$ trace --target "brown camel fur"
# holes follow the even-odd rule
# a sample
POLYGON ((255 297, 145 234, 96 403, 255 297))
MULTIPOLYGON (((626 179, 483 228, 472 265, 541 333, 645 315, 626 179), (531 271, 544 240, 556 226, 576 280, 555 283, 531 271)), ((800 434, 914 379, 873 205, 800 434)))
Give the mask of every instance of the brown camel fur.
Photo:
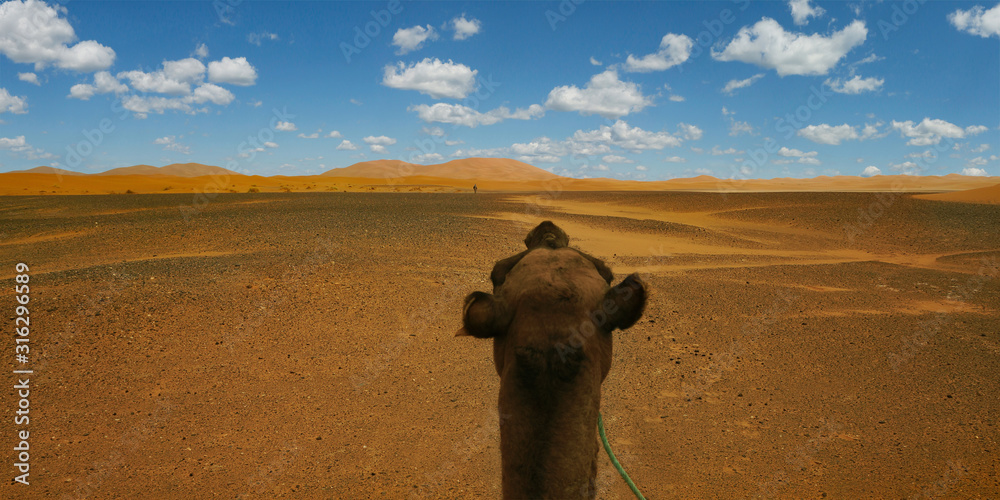
POLYGON ((642 281, 634 273, 614 287, 608 287, 614 277, 602 261, 568 246, 568 236, 548 220, 534 229, 524 241, 529 250, 498 262, 493 271, 494 293, 474 292, 466 298, 460 334, 493 339, 495 369, 501 379, 499 398, 503 498, 593 498, 596 492, 595 484, 598 452, 597 421, 600 403, 600 386, 610 369, 612 354, 612 330, 629 328, 641 317, 647 295, 642 281))

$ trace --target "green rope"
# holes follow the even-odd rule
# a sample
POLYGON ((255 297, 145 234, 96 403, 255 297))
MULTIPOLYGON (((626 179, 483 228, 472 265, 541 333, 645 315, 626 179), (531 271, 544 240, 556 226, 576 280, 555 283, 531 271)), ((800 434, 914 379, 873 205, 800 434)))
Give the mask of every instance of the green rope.
POLYGON ((637 498, 641 500, 645 500, 645 498, 624 470, 612 451, 606 435, 601 414, 599 413, 598 418, 599 432, 603 445, 611 461, 637 498))

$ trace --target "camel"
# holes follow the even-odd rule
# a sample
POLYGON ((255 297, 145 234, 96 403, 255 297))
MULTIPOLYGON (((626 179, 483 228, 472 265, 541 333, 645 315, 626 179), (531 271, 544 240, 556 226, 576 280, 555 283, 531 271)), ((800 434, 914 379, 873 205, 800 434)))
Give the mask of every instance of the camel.
POLYGON ((601 261, 569 246, 568 235, 548 220, 531 231, 525 241, 527 251, 497 262, 492 274, 493 294, 475 291, 465 299, 462 327, 456 335, 493 339, 494 364, 500 379, 499 398, 503 496, 507 499, 538 498, 595 498, 597 459, 599 448, 597 429, 601 384, 609 372, 612 358, 612 331, 629 328, 641 317, 646 301, 645 284, 634 273, 612 288, 613 274, 601 261))

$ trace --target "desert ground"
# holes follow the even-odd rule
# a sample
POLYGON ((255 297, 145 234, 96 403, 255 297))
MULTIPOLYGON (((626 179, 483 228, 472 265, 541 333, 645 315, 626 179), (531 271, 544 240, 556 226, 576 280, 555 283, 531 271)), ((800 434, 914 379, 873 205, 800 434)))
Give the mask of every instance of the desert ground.
MULTIPOLYGON (((603 386, 602 412, 613 449, 646 498, 997 498, 1000 494, 1000 279, 1000 205, 921 199, 904 192, 844 193, 557 192, 553 193, 247 193, 243 190, 200 200, 191 194, 0 196, 0 276, 10 285, 17 261, 31 268, 31 486, 5 484, 0 497, 41 498, 498 498, 501 485, 496 404, 498 385, 489 341, 455 337, 466 293, 490 289, 488 274, 495 261, 522 250, 524 233, 546 218, 566 229, 573 245, 606 261, 619 278, 638 271, 652 291, 645 315, 633 329, 616 333, 613 368, 603 386)), ((599 498, 631 498, 631 493, 602 452, 598 476, 599 498)), ((0 430, 10 446, 15 405, 5 395, 0 430)), ((13 323, 13 286, 4 286, 0 299, 13 323)))

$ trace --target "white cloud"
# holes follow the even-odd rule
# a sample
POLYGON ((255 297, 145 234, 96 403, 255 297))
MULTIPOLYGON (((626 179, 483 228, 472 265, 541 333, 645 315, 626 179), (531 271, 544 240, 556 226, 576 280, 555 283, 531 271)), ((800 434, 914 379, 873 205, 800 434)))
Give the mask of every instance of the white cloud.
POLYGON ((810 0, 790 0, 789 5, 793 19, 796 25, 804 25, 808 23, 808 17, 821 17, 825 12, 824 8, 818 7, 810 6, 810 0))
POLYGON ((266 32, 255 33, 251 33, 247 35, 247 40, 248 42, 257 46, 261 46, 262 41, 278 41, 280 36, 274 33, 270 33, 265 31, 266 32))
POLYGON ((911 158, 917 158, 932 159, 937 157, 936 153, 932 150, 925 150, 924 152, 918 153, 911 153, 906 155, 906 157, 911 158))
POLYGON ((860 136, 861 141, 862 140, 874 138, 879 138, 883 137, 889 133, 888 131, 883 134, 879 135, 878 130, 879 126, 883 125, 883 122, 878 122, 876 125, 866 124, 865 125, 860 136))
POLYGON ((27 112, 27 97, 19 97, 11 95, 5 88, 0 88, 0 113, 9 112, 16 114, 23 114, 27 112))
POLYGON ((307 134, 303 133, 298 134, 298 137, 308 139, 315 139, 319 138, 319 133, 320 135, 321 130, 317 130, 317 131, 311 134, 307 134))
POLYGON ((613 69, 609 69, 603 72, 593 76, 583 89, 572 85, 557 87, 551 90, 545 104, 547 108, 558 111, 576 111, 583 115, 596 114, 608 119, 619 118, 633 112, 637 112, 652 104, 651 100, 643 95, 636 83, 619 81, 617 72, 613 69))
POLYGON ((825 124, 806 126, 798 131, 797 135, 801 136, 820 144, 839 145, 843 140, 855 140, 859 138, 858 134, 854 127, 847 124, 837 126, 833 126, 825 124))
POLYGON ((668 100, 675 102, 684 102, 685 98, 681 96, 677 95, 670 95, 668 100))
POLYGON ((843 82, 839 79, 825 79, 824 84, 831 88, 835 92, 846 94, 857 94, 868 91, 876 91, 880 89, 884 83, 884 79, 874 78, 876 77, 862 78, 858 74, 851 79, 843 82))
POLYGON ((634 163, 634 161, 627 158, 623 156, 615 155, 607 155, 602 158, 602 160, 607 163, 634 163))
POLYGON ((531 164, 538 163, 558 163, 561 161, 560 157, 553 155, 538 155, 536 156, 522 156, 518 157, 518 160, 527 163, 531 164))
POLYGON ((925 169, 914 162, 907 161, 899 164, 890 163, 890 169, 894 171, 900 172, 904 175, 918 175, 925 169))
POLYGON ((701 139, 703 135, 703 131, 698 127, 694 125, 687 124, 682 122, 678 124, 678 134, 682 137, 687 140, 696 140, 701 139))
POLYGON ((841 60, 850 50, 864 42, 867 36, 867 29, 863 21, 856 20, 842 30, 827 37, 819 34, 808 35, 787 32, 773 19, 765 17, 751 27, 743 27, 732 41, 720 52, 712 51, 712 57, 720 61, 740 61, 775 70, 780 76, 795 75, 824 75, 841 60))
POLYGON ((338 150, 349 150, 353 151, 358 149, 359 148, 348 140, 344 139, 336 148, 338 150))
POLYGON ((475 89, 477 71, 462 64, 456 64, 451 61, 443 62, 437 59, 426 58, 421 61, 407 66, 402 62, 392 65, 385 66, 382 84, 392 88, 411 90, 415 90, 436 99, 445 98, 463 99, 475 89))
POLYGON ((258 75, 255 68, 243 57, 235 58, 223 57, 221 60, 208 63, 208 78, 210 82, 219 83, 226 83, 241 86, 249 86, 254 85, 258 75))
POLYGON ((155 139, 152 144, 163 145, 163 150, 177 152, 189 155, 191 151, 189 146, 183 145, 176 142, 176 136, 167 136, 155 139))
POLYGON ((724 155, 733 155, 742 154, 745 152, 742 150, 737 150, 731 147, 724 150, 720 149, 717 145, 710 150, 710 154, 715 156, 724 155))
POLYGON ((462 125, 472 128, 482 125, 491 125, 509 119, 527 120, 541 118, 545 113, 544 107, 534 103, 526 109, 519 108, 512 112, 507 108, 502 106, 493 110, 483 113, 464 105, 456 104, 436 103, 432 105, 422 104, 408 107, 408 111, 416 111, 420 119, 428 123, 436 122, 462 125))
POLYGON ((192 112, 191 104, 181 99, 174 99, 157 96, 144 97, 136 95, 131 95, 122 98, 122 107, 134 113, 136 118, 145 119, 150 112, 154 113, 161 114, 168 110, 172 110, 186 112, 192 112))
POLYGON ((335 130, 330 132, 326 135, 323 137, 330 138, 341 138, 342 136, 340 132, 335 130))
POLYGON ((250 100, 248 104, 254 107, 259 107, 263 104, 261 100, 250 100))
POLYGON ((263 145, 268 148, 277 148, 280 146, 276 143, 271 141, 266 141, 268 142, 264 142, 263 145))
POLYGON ((669 33, 662 37, 658 51, 639 58, 629 54, 625 63, 625 70, 633 72, 643 72, 662 71, 685 62, 690 56, 693 41, 689 36, 669 33))
POLYGON ((734 90, 751 86, 754 83, 765 76, 763 73, 759 73, 751 77, 743 80, 730 80, 725 86, 722 90, 722 92, 731 95, 734 90))
POLYGON ((205 83, 198 86, 190 97, 186 98, 186 101, 192 102, 200 104, 207 102, 211 102, 218 105, 227 105, 233 101, 235 97, 231 92, 217 85, 209 83, 205 83))
POLYGON ((795 157, 799 158, 804 157, 814 157, 818 155, 817 151, 806 152, 796 149, 792 149, 785 147, 781 147, 777 153, 779 156, 790 157, 795 157))
POLYGON ((986 165, 989 161, 985 158, 981 157, 977 157, 968 160, 967 164, 973 166, 981 166, 986 165))
POLYGON ((977 135, 984 132, 988 131, 988 127, 980 125, 976 125, 974 126, 970 126, 965 129, 966 134, 971 135, 977 135))
POLYGON ((466 19, 465 14, 461 16, 454 18, 451 23, 454 30, 454 40, 464 40, 480 32, 481 28, 481 22, 477 19, 466 19))
POLYGON ((856 62, 852 63, 851 62, 851 66, 856 66, 860 65, 879 61, 885 59, 885 57, 880 57, 873 53, 868 56, 856 62))
POLYGON ((0 137, 0 149, 5 150, 12 150, 17 151, 21 150, 27 146, 25 136, 21 135, 13 138, 0 137))
POLYGON ((635 167, 636 170, 641 171, 647 171, 648 169, 649 168, 643 165, 639 165, 635 167))
POLYGON ((747 122, 738 121, 730 117, 731 122, 729 136, 738 136, 743 133, 753 135, 755 130, 752 125, 747 122))
POLYGON ((600 66, 603 64, 602 63, 592 56, 591 56, 589 60, 590 64, 594 65, 595 66, 600 66))
POLYGON ((18 79, 35 85, 40 86, 39 79, 35 73, 27 72, 29 73, 18 73, 18 79))
POLYGON ((811 165, 820 165, 822 162, 816 158, 812 157, 802 157, 797 159, 797 163, 811 165))
POLYGON ((614 147, 636 152, 675 146, 682 144, 682 139, 665 132, 649 132, 636 127, 630 127, 624 121, 618 120, 614 125, 588 131, 578 130, 572 136, 560 141, 543 136, 524 143, 515 143, 508 147, 480 149, 457 150, 449 156, 456 157, 481 156, 486 157, 517 157, 527 162, 556 163, 561 156, 571 155, 575 157, 603 155, 606 163, 634 163, 623 156, 611 153, 614 147))
POLYGON ((967 11, 959 9, 948 15, 948 21, 960 31, 986 38, 992 36, 996 36, 1000 37, 1000 4, 999 4, 987 10, 978 5, 967 11))
MULTIPOLYGON (((58 158, 56 155, 46 152, 42 149, 33 147, 25 141, 25 137, 23 135, 13 138, 0 137, 0 150, 8 150, 20 157, 26 158, 29 160, 53 160, 58 158)), ((51 164, 55 166, 56 162, 51 164)))
MULTIPOLYGON (((540 137, 526 143, 515 143, 510 146, 509 150, 515 154, 531 156, 562 156, 570 153, 567 143, 555 141, 547 137, 540 137)), ((495 152, 495 154, 504 154, 502 149, 495 152)))
POLYGON ((169 80, 191 84, 195 84, 202 81, 207 67, 199 60, 192 58, 187 58, 182 60, 170 61, 164 61, 162 73, 169 80))
POLYGON ((988 176, 988 173, 984 169, 971 167, 967 167, 962 170, 962 175, 967 176, 988 176))
POLYGON ((918 124, 908 120, 903 122, 892 121, 892 128, 900 131, 901 135, 910 139, 906 144, 913 146, 926 146, 939 144, 943 137, 956 139, 965 137, 966 133, 973 134, 985 131, 987 127, 979 126, 972 126, 965 129, 944 120, 926 118, 918 124))
POLYGON ((148 93, 157 93, 178 96, 187 95, 191 93, 191 86, 189 82, 176 80, 170 78, 161 70, 149 73, 138 70, 117 73, 117 79, 128 79, 132 87, 139 92, 148 93))
POLYGON ((14 0, 0 4, 0 52, 16 63, 33 63, 36 71, 40 71, 50 64, 62 69, 74 70, 80 72, 90 72, 110 68, 116 57, 115 51, 92 40, 78 42, 72 46, 68 45, 77 40, 77 35, 67 19, 60 17, 68 13, 66 8, 61 6, 51 7, 42 1, 34 0, 14 0))
POLYGON ((604 125, 597 129, 590 131, 577 130, 571 138, 577 142, 605 144, 631 151, 637 151, 680 146, 683 140, 666 132, 650 132, 637 127, 630 127, 625 121, 617 120, 612 126, 604 125))
POLYGON ((734 111, 729 111, 724 105, 722 108, 722 113, 724 116, 728 116, 736 114, 736 112, 734 111))
POLYGON ((371 151, 375 153, 386 153, 387 151, 386 147, 395 144, 398 140, 383 135, 381 136, 368 136, 363 138, 363 141, 368 144, 371 151))
POLYGON ((671 156, 673 157, 668 157, 663 160, 664 162, 677 163, 685 163, 687 160, 684 158, 677 156, 671 156))
POLYGON ((867 166, 864 170, 860 176, 866 177, 870 177, 878 175, 881 175, 881 171, 878 167, 874 166, 867 166))
POLYGON ((209 51, 205 43, 200 43, 194 52, 197 57, 203 59, 208 57, 209 51))
POLYGON ((289 132, 298 130, 297 126, 291 122, 282 121, 278 121, 275 126, 275 130, 280 131, 284 131, 289 132))
POLYGON ((441 154, 437 153, 426 153, 413 156, 412 160, 418 163, 427 163, 433 161, 441 161, 445 159, 441 154))
POLYGON ((433 27, 428 24, 426 27, 417 25, 410 28, 401 28, 394 34, 392 44, 400 48, 396 52, 397 55, 402 55, 412 51, 420 49, 425 41, 430 40, 436 40, 438 35, 433 27))
POLYGON ((981 144, 981 145, 977 147, 970 150, 973 153, 981 153, 986 151, 990 149, 990 145, 988 144, 981 144))

